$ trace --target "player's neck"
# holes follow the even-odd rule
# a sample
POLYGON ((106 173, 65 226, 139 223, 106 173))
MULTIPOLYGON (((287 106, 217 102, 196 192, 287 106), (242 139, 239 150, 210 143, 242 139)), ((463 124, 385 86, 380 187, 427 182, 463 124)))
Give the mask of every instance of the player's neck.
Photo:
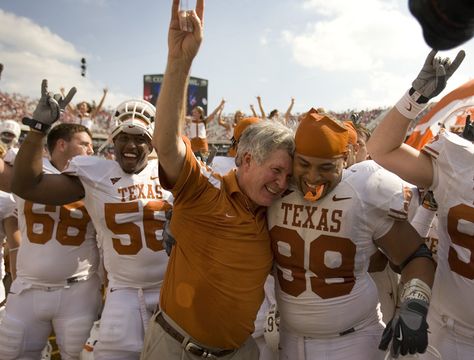
POLYGON ((50 160, 51 163, 58 171, 62 172, 66 167, 70 159, 63 159, 62 157, 58 156, 52 156, 50 160))

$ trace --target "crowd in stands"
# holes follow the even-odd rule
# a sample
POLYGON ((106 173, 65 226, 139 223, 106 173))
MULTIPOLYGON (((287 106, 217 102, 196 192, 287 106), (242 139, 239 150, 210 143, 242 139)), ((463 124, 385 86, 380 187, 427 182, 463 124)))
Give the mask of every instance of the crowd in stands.
MULTIPOLYGON (((37 99, 33 99, 23 95, 15 93, 0 92, 0 120, 12 119, 20 122, 23 117, 31 115, 37 103, 37 99)), ((235 114, 230 112, 222 115, 220 120, 211 122, 207 125, 207 134, 208 138, 211 143, 229 141, 232 136, 231 128, 234 121, 235 114), (224 126, 219 126, 219 123, 229 124, 228 129, 224 126)), ((350 109, 340 112, 329 111, 330 114, 341 120, 349 120, 354 113, 358 114, 358 123, 367 127, 370 129, 374 127, 378 118, 388 109, 381 107, 374 109, 367 109, 360 111, 350 109)), ((93 134, 107 135, 111 124, 113 110, 102 108, 96 113, 92 127, 93 134)), ((75 116, 71 110, 66 110, 62 117, 62 121, 66 123, 73 123, 75 116)), ((302 114, 298 113, 292 113, 288 118, 288 125, 293 128, 298 122, 298 120, 302 114)), ((278 121, 285 123, 286 121, 284 115, 279 113, 278 121)), ((423 117, 429 110, 432 106, 428 106, 419 117, 423 117)), ((95 104, 93 101, 93 108, 95 104)))

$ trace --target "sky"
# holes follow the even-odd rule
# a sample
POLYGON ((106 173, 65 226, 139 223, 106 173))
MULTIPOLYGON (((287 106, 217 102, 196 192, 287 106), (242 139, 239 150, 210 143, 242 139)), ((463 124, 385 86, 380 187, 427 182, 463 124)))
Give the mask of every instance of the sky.
MULTIPOLYGON (((360 110, 393 105, 411 85, 430 50, 424 41, 419 23, 409 14, 407 0, 206 0, 204 41, 191 69, 191 75, 209 80, 208 99, 210 112, 223 98, 227 101, 224 113, 231 113, 238 109, 250 113, 249 104, 257 105, 256 96, 261 96, 266 113, 275 108, 285 112, 291 98, 295 98, 294 112, 305 112, 311 107, 322 107, 332 111, 360 110)), ((39 98, 41 79, 48 78, 50 91, 76 86, 78 90, 73 102, 99 100, 105 87, 109 90, 104 106, 113 108, 125 99, 143 97, 143 74, 162 74, 166 68, 167 40, 171 0, 0 0, 0 63, 4 64, 0 87, 1 91, 39 98), (80 60, 83 56, 87 62, 86 78, 80 76, 80 60)), ((461 48, 467 52, 466 59, 450 80, 444 94, 474 77, 474 40, 439 55, 453 57, 461 48)), ((196 0, 182 0, 192 7, 196 0)))

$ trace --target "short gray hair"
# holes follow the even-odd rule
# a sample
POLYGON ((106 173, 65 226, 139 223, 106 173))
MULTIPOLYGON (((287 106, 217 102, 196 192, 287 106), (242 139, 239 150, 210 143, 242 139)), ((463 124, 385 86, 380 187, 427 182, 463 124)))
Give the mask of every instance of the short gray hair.
POLYGON ((237 153, 235 159, 236 166, 241 166, 243 156, 247 153, 251 154, 253 158, 258 164, 262 164, 275 150, 285 150, 292 158, 295 151, 294 132, 289 128, 277 122, 264 120, 254 124, 245 129, 240 138, 238 144, 237 153))

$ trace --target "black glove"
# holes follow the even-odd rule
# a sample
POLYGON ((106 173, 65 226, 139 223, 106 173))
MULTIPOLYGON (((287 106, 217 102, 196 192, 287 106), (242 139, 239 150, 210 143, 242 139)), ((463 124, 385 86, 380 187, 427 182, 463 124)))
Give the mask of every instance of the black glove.
POLYGON ((172 248, 176 242, 176 241, 170 230, 170 223, 172 215, 172 210, 168 210, 165 212, 166 220, 163 225, 163 230, 162 234, 165 250, 168 256, 170 256, 172 248))
POLYGON ((426 103, 430 99, 438 95, 445 88, 447 81, 453 74, 464 60, 465 54, 463 50, 459 51, 453 62, 448 58, 444 58, 436 57, 437 51, 433 49, 428 55, 422 68, 416 79, 412 83, 412 88, 409 95, 412 95, 415 91, 420 95, 418 99, 414 99, 419 103, 426 103))
POLYGON ((65 107, 72 99, 76 92, 76 87, 71 88, 66 97, 64 99, 61 94, 54 94, 48 91, 48 83, 46 79, 43 79, 41 86, 41 97, 33 113, 33 119, 23 118, 23 123, 29 126, 33 129, 46 133, 53 123, 59 119, 62 111, 64 111, 65 107))
POLYGON ((381 341, 379 345, 379 350, 386 350, 392 341, 392 345, 390 350, 392 358, 397 358, 400 354, 403 355, 419 353, 424 353, 428 345, 428 325, 426 321, 426 317, 428 310, 428 303, 421 300, 409 299, 402 303, 399 310, 390 321, 383 332, 381 341))

